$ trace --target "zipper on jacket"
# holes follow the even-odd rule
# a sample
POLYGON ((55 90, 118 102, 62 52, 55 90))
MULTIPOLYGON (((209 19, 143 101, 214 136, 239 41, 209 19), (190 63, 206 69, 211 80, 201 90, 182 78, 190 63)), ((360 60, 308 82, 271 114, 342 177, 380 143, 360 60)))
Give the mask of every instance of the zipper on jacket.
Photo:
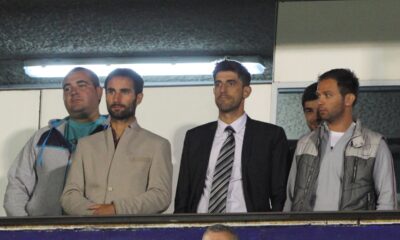
POLYGON ((356 158, 354 162, 353 171, 352 177, 352 181, 350 182, 354 183, 356 178, 357 171, 358 165, 358 160, 360 159, 356 158))
POLYGON ((339 207, 339 211, 342 210, 343 195, 345 183, 346 181, 346 176, 345 171, 347 163, 346 158, 346 151, 351 143, 351 142, 353 138, 350 138, 350 139, 346 145, 343 152, 343 167, 342 171, 343 173, 343 178, 341 184, 340 194, 339 207))
POLYGON ((311 166, 310 173, 308 176, 306 184, 306 190, 309 188, 312 176, 314 173, 314 168, 312 167, 311 166))

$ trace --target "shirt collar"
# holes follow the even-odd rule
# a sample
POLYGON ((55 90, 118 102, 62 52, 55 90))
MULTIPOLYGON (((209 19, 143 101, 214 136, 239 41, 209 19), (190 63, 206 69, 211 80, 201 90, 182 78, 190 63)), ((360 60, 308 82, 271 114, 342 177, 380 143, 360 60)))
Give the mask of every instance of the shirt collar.
POLYGON ((218 118, 218 123, 217 134, 222 134, 225 130, 227 126, 231 126, 235 131, 235 133, 239 133, 245 127, 247 120, 247 115, 245 112, 244 114, 240 116, 240 117, 230 124, 226 124, 226 123, 219 119, 218 118))
MULTIPOLYGON (((138 123, 137 118, 126 127, 128 128, 133 128, 131 129, 139 128, 140 126, 138 123)), ((111 117, 109 116, 107 120, 107 123, 110 128, 111 128, 111 117)))

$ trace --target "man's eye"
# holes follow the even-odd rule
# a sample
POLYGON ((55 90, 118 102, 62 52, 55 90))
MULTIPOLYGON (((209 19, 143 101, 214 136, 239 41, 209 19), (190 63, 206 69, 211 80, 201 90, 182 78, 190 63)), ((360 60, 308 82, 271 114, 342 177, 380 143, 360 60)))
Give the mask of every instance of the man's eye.
POLYGON ((64 87, 63 91, 64 89, 64 92, 68 92, 72 89, 69 87, 64 87))

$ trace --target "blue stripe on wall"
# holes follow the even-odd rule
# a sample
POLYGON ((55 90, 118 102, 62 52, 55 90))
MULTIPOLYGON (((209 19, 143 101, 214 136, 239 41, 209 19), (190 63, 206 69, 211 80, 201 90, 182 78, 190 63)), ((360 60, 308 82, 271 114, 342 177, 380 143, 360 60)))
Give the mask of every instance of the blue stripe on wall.
MULTIPOLYGON (((234 227, 234 230, 239 234, 241 240, 262 240, 266 239, 271 240, 311 240, 315 239, 338 240, 364 240, 381 239, 390 240, 399 239, 400 233, 400 224, 389 224, 387 225, 364 225, 360 226, 348 225, 335 225, 315 226, 311 225, 293 226, 264 226, 234 227)), ((193 227, 181 228, 175 227, 173 228, 155 228, 133 229, 92 229, 94 228, 82 229, 32 230, 14 230, 0 231, 0 240, 27 240, 63 240, 68 239, 79 240, 83 239, 88 240, 97 240, 104 239, 123 240, 127 239, 134 240, 200 240, 205 228, 193 227)))

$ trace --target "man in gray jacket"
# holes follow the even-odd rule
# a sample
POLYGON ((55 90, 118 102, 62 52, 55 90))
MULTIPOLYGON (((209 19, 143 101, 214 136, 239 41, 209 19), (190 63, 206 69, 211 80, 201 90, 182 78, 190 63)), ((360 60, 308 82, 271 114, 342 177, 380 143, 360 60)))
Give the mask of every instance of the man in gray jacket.
POLYGON ((168 208, 171 200, 172 178, 172 172, 171 151, 169 141, 140 127, 135 116, 136 106, 141 103, 143 96, 143 80, 140 75, 130 69, 116 69, 105 79, 105 84, 107 108, 110 115, 110 126, 106 130, 84 138, 79 142, 75 153, 61 200, 63 208, 66 213, 74 215, 104 215, 127 214, 149 214, 160 213, 168 208))
POLYGON ((29 140, 19 154, 12 165, 8 173, 8 183, 4 199, 4 207, 8 216, 24 216, 61 215, 62 211, 61 206, 59 201, 64 185, 71 154, 74 150, 79 138, 104 129, 105 116, 100 116, 98 107, 102 94, 102 89, 99 84, 99 80, 96 74, 89 70, 84 68, 79 67, 70 71, 63 80, 63 92, 64 104, 70 116, 60 120, 50 120, 49 126, 39 129, 29 140))
POLYGON ((284 209, 286 211, 321 211, 354 210, 393 210, 397 208, 396 191, 393 162, 391 154, 386 143, 381 135, 362 126, 359 120, 353 121, 353 107, 357 101, 359 84, 356 76, 350 71, 346 69, 333 69, 319 76, 317 90, 319 115, 324 122, 317 129, 301 138, 298 142, 288 181, 287 192, 287 198, 284 209))

